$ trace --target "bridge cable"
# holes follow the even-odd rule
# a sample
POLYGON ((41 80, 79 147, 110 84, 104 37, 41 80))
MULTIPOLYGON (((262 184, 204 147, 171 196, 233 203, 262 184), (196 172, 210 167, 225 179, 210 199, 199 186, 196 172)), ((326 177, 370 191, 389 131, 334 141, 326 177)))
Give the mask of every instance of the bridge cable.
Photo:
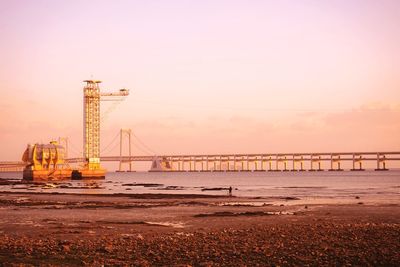
POLYGON ((150 156, 154 156, 154 154, 150 153, 149 152, 134 144, 135 149, 136 148, 145 154, 145 155, 150 156))
POLYGON ((102 149, 100 153, 102 154, 116 141, 119 136, 119 131, 113 138, 109 144, 105 147, 102 149))
POLYGON ((107 150, 107 153, 110 152, 114 151, 120 144, 117 142, 117 144, 116 142, 112 148, 107 150))
POLYGON ((150 150, 146 150, 146 148, 142 145, 137 142, 137 143, 132 140, 131 143, 135 149, 137 149, 144 153, 146 155, 151 156, 154 154, 149 151, 150 150))
MULTIPOLYGON (((146 155, 151 156, 154 154, 150 153, 142 148, 136 144, 137 143, 132 142, 134 147, 142 152, 146 155)), ((107 152, 111 152, 115 150, 120 144, 121 143, 116 142, 118 143, 113 144, 115 145, 109 149, 107 149, 107 152)), ((115 142, 113 142, 109 144, 109 145, 111 144, 115 142)))
MULTIPOLYGON (((72 144, 68 138, 68 143, 69 153, 70 151, 74 152, 72 154, 77 156, 78 157, 82 156, 82 152, 73 145, 73 142, 72 144)), ((71 158, 71 155, 68 155, 69 158, 71 158)))
POLYGON ((159 154, 157 153, 146 145, 142 140, 141 142, 141 140, 132 130, 132 134, 136 139, 143 147, 149 151, 154 155, 155 155, 159 154))

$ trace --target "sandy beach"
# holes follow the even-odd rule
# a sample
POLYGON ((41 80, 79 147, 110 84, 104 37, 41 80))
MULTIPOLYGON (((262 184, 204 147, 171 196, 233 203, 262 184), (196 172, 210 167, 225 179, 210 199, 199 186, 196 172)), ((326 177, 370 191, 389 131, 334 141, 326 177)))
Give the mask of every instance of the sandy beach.
POLYGON ((296 205, 291 198, 281 199, 285 204, 275 205, 277 199, 198 195, 135 194, 127 195, 89 195, 17 193, 2 192, 0 196, 0 262, 2 266, 48 266, 59 265, 78 266, 123 265, 146 266, 262 266, 271 265, 282 266, 303 265, 324 266, 341 265, 376 266, 398 266, 400 259, 400 206, 396 204, 364 204, 361 199, 355 199, 353 204, 330 204, 296 205))

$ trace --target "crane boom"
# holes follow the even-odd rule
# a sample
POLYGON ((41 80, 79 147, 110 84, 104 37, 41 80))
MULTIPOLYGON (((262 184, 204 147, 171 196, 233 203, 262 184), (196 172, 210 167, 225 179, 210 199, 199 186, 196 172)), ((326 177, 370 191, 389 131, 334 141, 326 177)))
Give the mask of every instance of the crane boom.
POLYGON ((112 92, 112 93, 110 92, 100 93, 100 96, 103 97, 114 97, 114 96, 118 97, 123 96, 128 96, 129 94, 129 90, 124 88, 122 89, 121 89, 117 92, 112 92))

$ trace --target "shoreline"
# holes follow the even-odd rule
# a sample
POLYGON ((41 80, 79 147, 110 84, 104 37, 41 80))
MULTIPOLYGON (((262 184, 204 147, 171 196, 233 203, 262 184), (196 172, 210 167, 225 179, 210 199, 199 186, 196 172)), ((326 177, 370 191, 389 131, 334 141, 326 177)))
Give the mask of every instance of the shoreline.
POLYGON ((0 191, 0 195, 7 195, 46 196, 50 197, 54 196, 74 198, 78 198, 82 197, 86 198, 90 197, 107 198, 124 198, 141 200, 146 201, 146 200, 179 199, 215 199, 226 200, 232 202, 251 202, 256 204, 259 203, 267 203, 270 205, 284 206, 309 205, 373 205, 377 206, 396 205, 400 203, 400 196, 395 194, 393 195, 376 195, 355 194, 355 193, 339 196, 321 196, 317 195, 304 197, 293 196, 289 195, 273 196, 252 196, 230 195, 222 190, 220 194, 208 194, 178 193, 109 193, 109 194, 93 192, 84 193, 62 192, 48 192, 4 191, 0 191))
POLYGON ((166 198, 218 198, 235 197, 237 196, 219 195, 197 194, 176 194, 168 193, 170 194, 162 193, 111 193, 107 194, 101 193, 81 193, 59 192, 21 192, 13 191, 15 192, 7 191, 0 191, 0 196, 1 194, 8 195, 6 194, 13 195, 55 195, 78 196, 87 196, 110 197, 124 197, 144 199, 150 199, 155 198, 153 199, 166 198))

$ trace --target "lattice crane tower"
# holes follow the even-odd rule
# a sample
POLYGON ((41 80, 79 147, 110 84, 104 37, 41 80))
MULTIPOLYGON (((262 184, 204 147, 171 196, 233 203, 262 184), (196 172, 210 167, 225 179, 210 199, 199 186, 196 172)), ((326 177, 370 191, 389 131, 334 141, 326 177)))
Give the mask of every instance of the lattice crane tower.
POLYGON ((83 146, 84 155, 83 156, 86 162, 85 167, 81 172, 81 177, 104 177, 105 173, 105 170, 101 168, 100 163, 100 100, 119 101, 130 94, 128 89, 121 89, 117 92, 113 93, 101 93, 99 85, 102 81, 94 80, 85 80, 86 84, 83 91, 84 92, 83 121, 83 133, 84 137, 83 146))

